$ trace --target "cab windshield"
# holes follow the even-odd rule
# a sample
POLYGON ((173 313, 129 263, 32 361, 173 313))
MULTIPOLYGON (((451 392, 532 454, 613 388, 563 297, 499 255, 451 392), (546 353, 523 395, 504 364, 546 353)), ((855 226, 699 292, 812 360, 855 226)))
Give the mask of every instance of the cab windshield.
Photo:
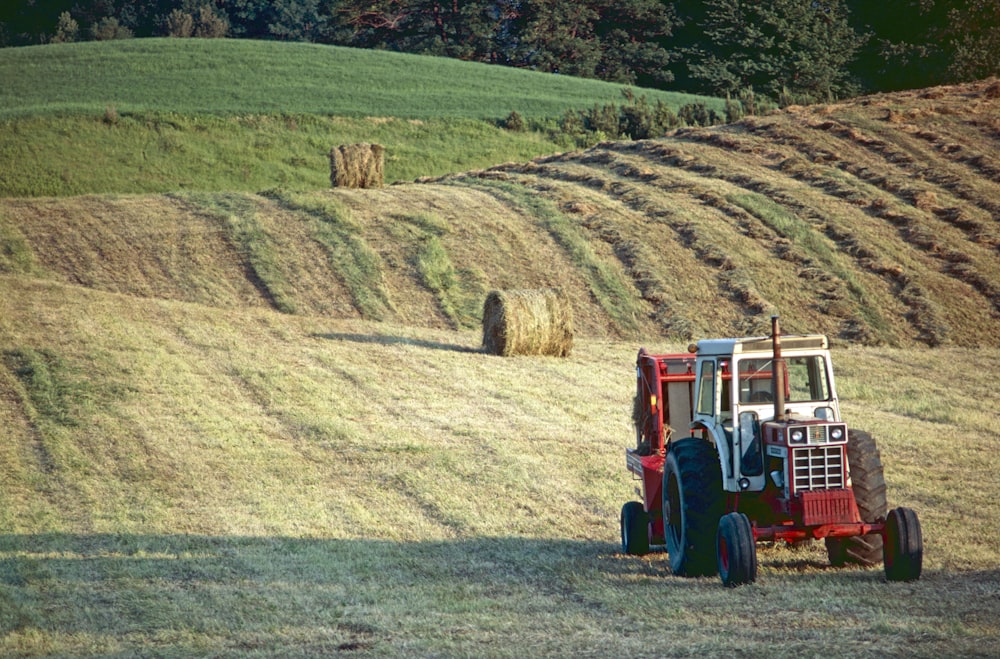
MULTIPOLYGON (((826 364, 823 356, 816 355, 800 357, 788 357, 784 358, 786 369, 786 386, 785 397, 787 403, 826 401, 831 398, 826 371, 826 364)), ((757 403, 774 402, 773 383, 773 360, 767 359, 743 359, 738 364, 739 396, 740 403, 757 403)))

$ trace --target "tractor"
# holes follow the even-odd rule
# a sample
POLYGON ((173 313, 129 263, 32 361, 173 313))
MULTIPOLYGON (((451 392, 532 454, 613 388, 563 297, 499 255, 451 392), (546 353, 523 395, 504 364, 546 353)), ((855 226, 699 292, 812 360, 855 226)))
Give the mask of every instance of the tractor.
POLYGON ((781 335, 778 316, 773 317, 770 337, 707 339, 692 345, 687 353, 654 355, 640 348, 637 359, 637 394, 634 402, 635 446, 626 448, 626 463, 641 501, 628 501, 620 512, 622 552, 634 555, 648 554, 652 547, 665 545, 672 573, 691 577, 719 575, 725 587, 754 583, 758 572, 756 542, 796 543, 823 538, 831 565, 882 563, 888 581, 910 581, 920 578, 924 547, 917 513, 901 506, 888 512, 882 462, 874 440, 868 433, 852 430, 842 421, 826 335, 781 335))

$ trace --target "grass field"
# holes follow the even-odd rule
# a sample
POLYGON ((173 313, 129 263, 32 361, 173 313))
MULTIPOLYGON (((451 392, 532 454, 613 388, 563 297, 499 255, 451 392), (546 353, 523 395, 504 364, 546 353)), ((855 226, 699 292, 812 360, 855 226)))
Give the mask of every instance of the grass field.
MULTIPOLYGON (((313 114, 323 116, 501 120, 515 110, 527 119, 560 118, 567 109, 588 109, 597 104, 622 103, 622 85, 442 58, 310 44, 269 41, 158 38, 48 45, 0 50, 0 118, 63 114, 103 114, 109 105, 123 113, 157 113, 236 115, 313 114)), ((661 100, 675 107, 700 100, 721 112, 722 100, 657 90, 640 90, 650 101, 661 100)))
MULTIPOLYGON (((366 94, 330 82, 340 50, 301 45, 155 40, 0 51, 0 180, 0 314, 0 656, 694 656, 997 657, 1000 644, 1000 495, 996 373, 1000 367, 1000 178, 997 81, 871 97, 748 119, 732 126, 681 130, 660 141, 614 142, 524 162, 545 140, 504 135, 479 118, 352 113, 341 119, 307 106, 327 98, 357 104, 366 94), (635 488, 625 471, 637 349, 683 350, 688 339, 758 333, 776 310, 786 330, 831 335, 845 420, 875 434, 885 466, 889 503, 919 512, 925 543, 924 575, 918 582, 886 584, 881 569, 831 569, 821 542, 799 547, 761 545, 758 583, 732 591, 716 580, 674 578, 662 552, 639 558, 620 554, 617 516, 635 488), (479 351, 482 301, 490 289, 559 287, 572 303, 577 336, 567 358, 494 358, 479 351), (326 189, 328 142, 341 136, 387 143, 392 177, 459 171, 441 178, 372 190, 326 189), (187 77, 152 79, 157 56, 187 77), (283 97, 300 109, 265 107, 283 97)), ((449 107, 444 97, 403 86, 405 56, 386 78, 404 91, 392 103, 449 107)), ((504 102, 481 92, 478 111, 504 116, 515 88, 499 86, 504 102)))
MULTIPOLYGON (((237 40, 145 39, 0 49, 0 196, 59 196, 100 193, 289 189, 306 190, 329 186, 329 150, 340 143, 375 142, 386 146, 386 181, 390 183, 484 167, 507 161, 522 161, 574 147, 573 138, 560 135, 555 125, 564 113, 624 102, 621 85, 432 57, 304 44, 237 40), (518 132, 497 127, 514 110, 539 130, 518 132)), ((675 110, 686 103, 703 102, 721 112, 721 100, 655 90, 634 90, 653 101, 662 100, 675 110)))
POLYGON ((494 358, 478 352, 478 333, 445 331, 132 298, 7 275, 0 285, 4 443, 0 449, 3 505, 0 509, 0 653, 23 656, 155 655, 286 656, 340 652, 364 655, 510 656, 539 655, 658 656, 747 653, 780 656, 989 656, 1000 639, 997 529, 997 434, 989 412, 1000 402, 990 375, 1000 366, 997 350, 840 349, 835 355, 847 419, 879 437, 892 504, 915 508, 924 524, 925 575, 918 583, 886 584, 880 569, 830 569, 821 544, 797 549, 761 546, 761 579, 753 586, 730 592, 715 580, 670 577, 665 556, 625 557, 618 552, 618 508, 633 492, 622 457, 633 436, 629 423, 635 344, 579 339, 571 358, 494 358))
POLYGON ((417 120, 333 117, 309 115, 241 116, 150 114, 119 114, 111 125, 101 115, 48 117, 12 120, 0 124, 0 132, 8 138, 0 142, 0 195, 8 197, 67 196, 100 193, 141 193, 187 191, 260 191, 278 187, 293 190, 314 190, 330 186, 329 151, 335 145, 369 141, 386 145, 385 174, 387 183, 487 166, 507 160, 527 160, 562 148, 538 132, 512 133, 482 121, 465 119, 417 120))

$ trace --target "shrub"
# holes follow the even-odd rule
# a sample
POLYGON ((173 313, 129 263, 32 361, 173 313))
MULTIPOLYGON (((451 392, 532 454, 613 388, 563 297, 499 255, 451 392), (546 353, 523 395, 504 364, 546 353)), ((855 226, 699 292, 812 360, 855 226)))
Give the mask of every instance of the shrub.
POLYGON ((167 35, 171 37, 184 38, 192 37, 194 32, 194 18, 191 14, 175 8, 171 11, 166 20, 166 25, 167 35))
POLYGON ((525 129, 525 123, 521 115, 517 111, 512 111, 505 120, 504 123, 504 127, 508 130, 514 132, 523 132, 525 129))
POLYGON ((669 130, 679 125, 679 120, 676 114, 662 101, 658 100, 655 105, 650 105, 645 96, 637 97, 627 95, 629 103, 621 108, 620 125, 621 132, 632 139, 645 139, 663 136, 669 130))
POLYGON ((619 115, 617 106, 613 104, 609 104, 602 107, 596 106, 590 110, 585 119, 585 125, 588 130, 597 133, 602 133, 611 136, 616 137, 620 134, 619 127, 619 115))
POLYGON ((200 38, 222 38, 226 36, 229 29, 229 25, 225 18, 216 15, 210 5, 203 5, 200 9, 197 24, 194 31, 194 36, 200 38))
POLYGON ((79 36, 79 24, 71 15, 68 11, 64 11, 59 16, 57 24, 56 33, 51 39, 51 43, 66 43, 75 42, 79 36))
POLYGON ((678 114, 680 119, 690 126, 708 126, 721 123, 721 119, 715 110, 710 109, 702 102, 687 104, 681 107, 678 114))
POLYGON ((737 121, 745 116, 745 112, 742 103, 734 99, 727 93, 725 104, 725 119, 727 123, 732 123, 737 121))
POLYGON ((119 115, 115 106, 111 105, 106 106, 104 114, 102 118, 103 123, 110 125, 116 125, 119 119, 119 115))
POLYGON ((117 18, 113 17, 106 17, 101 19, 91 27, 91 33, 93 38, 98 41, 124 39, 129 39, 134 36, 132 30, 120 24, 117 18))

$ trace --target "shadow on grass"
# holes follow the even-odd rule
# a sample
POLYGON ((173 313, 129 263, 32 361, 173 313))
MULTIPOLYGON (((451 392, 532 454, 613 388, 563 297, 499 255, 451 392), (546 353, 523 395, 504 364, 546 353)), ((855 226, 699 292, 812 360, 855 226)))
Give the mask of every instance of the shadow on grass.
POLYGON ((41 534, 0 536, 0 655, 59 655, 306 656, 357 653, 381 656, 482 655, 484 645, 514 657, 519 649, 539 654, 582 653, 621 655, 660 638, 660 627, 670 624, 670 611, 731 609, 738 616, 775 615, 777 634, 787 598, 810 597, 820 588, 834 604, 841 597, 896 598, 905 588, 923 607, 954 594, 941 611, 957 610, 961 619, 978 615, 968 596, 1000 592, 1000 569, 974 573, 931 572, 915 584, 887 585, 869 571, 832 578, 826 575, 769 575, 767 582, 734 591, 722 588, 717 578, 671 578, 664 554, 628 558, 609 542, 508 537, 418 542, 260 537, 41 534), (658 621, 636 637, 613 633, 597 638, 578 634, 580 629, 635 629, 636 602, 658 621), (778 588, 784 597, 761 599, 778 588))
POLYGON ((374 334, 336 333, 321 333, 311 335, 316 338, 339 341, 350 341, 368 344, 393 345, 406 345, 438 350, 442 350, 466 353, 482 353, 482 349, 464 345, 454 344, 397 336, 374 334))
MULTIPOLYGON (((409 543, 382 541, 247 537, 42 534, 0 536, 0 653, 51 654, 46 648, 57 639, 80 638, 103 654, 143 653, 148 644, 165 644, 171 654, 260 653, 264 656, 328 654, 359 650, 390 655, 408 628, 428 636, 426 649, 433 655, 433 632, 444 618, 453 621, 467 610, 475 616, 501 616, 526 602, 536 607, 573 610, 581 602, 570 577, 584 564, 599 571, 625 569, 615 554, 615 546, 607 543, 505 538, 409 543), (26 641, 42 645, 22 647, 26 641)), ((57 648, 56 654, 77 654, 80 647, 57 648)))

